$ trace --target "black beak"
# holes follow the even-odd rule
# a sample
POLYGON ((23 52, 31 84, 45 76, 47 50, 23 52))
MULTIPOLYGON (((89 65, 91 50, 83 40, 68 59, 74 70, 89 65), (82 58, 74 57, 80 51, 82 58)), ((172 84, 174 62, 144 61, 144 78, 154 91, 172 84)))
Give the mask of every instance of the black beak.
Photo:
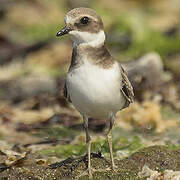
POLYGON ((64 28, 59 31, 56 35, 57 36, 62 36, 69 33, 71 30, 71 28, 66 26, 64 28))

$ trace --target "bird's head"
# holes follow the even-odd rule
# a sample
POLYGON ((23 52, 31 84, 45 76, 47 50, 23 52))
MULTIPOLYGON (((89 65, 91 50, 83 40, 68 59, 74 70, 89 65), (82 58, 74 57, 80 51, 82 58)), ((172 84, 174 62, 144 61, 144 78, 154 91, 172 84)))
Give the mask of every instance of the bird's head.
POLYGON ((105 37, 102 19, 101 18, 95 11, 89 8, 75 8, 68 12, 65 17, 65 24, 66 24, 64 28, 60 30, 57 34, 57 36, 61 36, 67 34, 69 34, 74 42, 77 44, 85 43, 89 43, 93 45, 97 45, 104 42, 105 41, 105 37))

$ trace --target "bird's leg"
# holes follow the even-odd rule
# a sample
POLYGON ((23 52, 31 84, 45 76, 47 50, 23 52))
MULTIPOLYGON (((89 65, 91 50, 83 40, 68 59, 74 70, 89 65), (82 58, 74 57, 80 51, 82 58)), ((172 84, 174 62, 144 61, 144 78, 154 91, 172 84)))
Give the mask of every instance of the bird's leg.
POLYGON ((113 156, 112 143, 112 128, 114 124, 115 117, 113 116, 111 116, 110 121, 110 125, 107 135, 107 139, 109 147, 111 162, 111 166, 112 170, 115 170, 115 165, 113 156))
POLYGON ((88 127, 88 118, 85 116, 83 116, 84 124, 84 126, 86 134, 86 140, 87 148, 88 162, 88 173, 90 178, 92 178, 91 165, 91 138, 89 134, 88 127))

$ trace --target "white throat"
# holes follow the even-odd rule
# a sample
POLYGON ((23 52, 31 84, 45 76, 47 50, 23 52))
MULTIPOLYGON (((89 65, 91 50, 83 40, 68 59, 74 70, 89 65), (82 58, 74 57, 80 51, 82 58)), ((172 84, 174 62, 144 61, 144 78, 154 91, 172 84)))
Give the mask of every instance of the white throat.
POLYGON ((94 47, 96 47, 104 43, 105 41, 105 34, 103 30, 99 31, 98 33, 94 33, 86 32, 77 31, 73 30, 75 31, 70 31, 69 33, 71 36, 72 40, 73 40, 75 45, 81 45, 85 46, 88 45, 94 47))

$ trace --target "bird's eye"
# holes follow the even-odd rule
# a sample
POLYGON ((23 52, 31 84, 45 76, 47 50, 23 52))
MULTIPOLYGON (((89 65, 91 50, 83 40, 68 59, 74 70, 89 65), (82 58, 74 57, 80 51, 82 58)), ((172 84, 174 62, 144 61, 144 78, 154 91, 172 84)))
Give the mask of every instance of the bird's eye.
POLYGON ((85 17, 81 18, 80 22, 83 24, 87 24, 89 22, 89 18, 88 17, 85 17))

